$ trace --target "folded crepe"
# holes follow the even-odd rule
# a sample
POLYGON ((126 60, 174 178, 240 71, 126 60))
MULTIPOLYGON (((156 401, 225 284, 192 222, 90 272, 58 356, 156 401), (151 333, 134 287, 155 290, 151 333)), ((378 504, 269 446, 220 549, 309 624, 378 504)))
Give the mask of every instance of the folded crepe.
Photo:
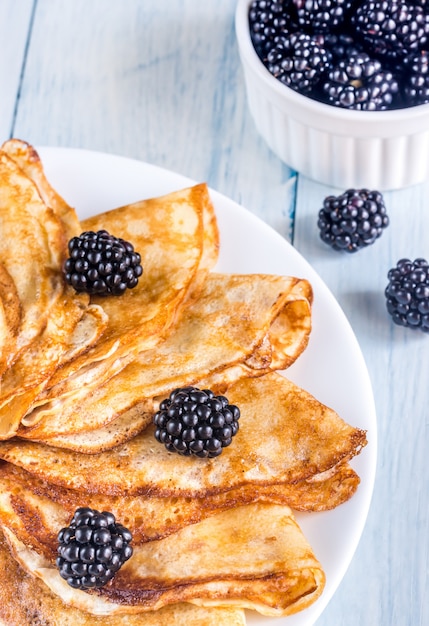
POLYGON ((240 380, 228 389, 229 402, 238 406, 241 412, 240 427, 230 446, 224 449, 219 457, 202 460, 170 453, 155 440, 152 425, 127 442, 105 452, 89 455, 16 438, 8 441, 0 442, 0 457, 51 483, 89 492, 113 495, 148 495, 202 497, 245 485, 269 485, 307 480, 330 471, 359 453, 366 442, 366 432, 348 424, 334 411, 277 372, 260 377, 240 380))
POLYGON ((246 622, 243 610, 235 607, 221 608, 200 607, 186 603, 171 605, 157 611, 136 614, 96 616, 68 605, 56 595, 38 578, 25 571, 12 556, 4 535, 0 532, 0 571, 7 572, 7 576, 0 576, 0 623, 10 626, 32 626, 39 624, 46 626, 210 626, 245 626, 246 622))
POLYGON ((96 615, 114 615, 158 610, 168 605, 186 602, 207 607, 235 606, 255 610, 264 615, 271 616, 290 615, 312 604, 322 593, 326 581, 323 571, 288 506, 270 504, 253 504, 234 508, 212 516, 198 523, 188 526, 165 538, 135 545, 132 556, 122 567, 108 584, 92 592, 74 590, 61 578, 55 564, 31 547, 21 542, 7 527, 3 529, 14 556, 26 571, 39 578, 58 596, 69 605, 96 615))
POLYGON ((312 604, 324 590, 325 574, 290 510, 321 511, 337 506, 353 495, 360 479, 347 462, 366 445, 366 433, 345 423, 336 413, 275 371, 289 366, 305 350, 311 328, 311 287, 307 281, 287 277, 214 274, 219 242, 215 214, 205 184, 116 209, 79 223, 76 214, 49 184, 36 151, 27 143, 10 139, 0 151, 0 198, 0 220, 12 241, 0 245, 0 376, 0 440, 0 492, 0 567, 9 574, 0 581, 0 617, 10 625, 32 623, 147 625, 245 624, 244 608, 269 616, 287 616, 312 604), (229 401, 241 408, 240 428, 231 445, 216 459, 196 459, 169 453, 153 436, 152 414, 174 387, 194 384, 227 393, 229 401), (74 590, 61 578, 55 564, 57 534, 81 505, 110 511, 133 532, 133 556, 105 587, 87 592, 74 590), (142 257, 144 272, 137 288, 118 298, 90 297, 66 287, 62 272, 68 238, 85 230, 103 229, 132 242, 142 257), (19 250, 26 233, 35 240, 34 251, 23 250, 22 264, 39 263, 38 286, 44 289, 42 320, 37 319, 37 305, 31 284, 34 268, 19 275, 17 260, 6 252, 19 250), (18 182, 22 193, 15 195, 10 184, 18 182), (14 202, 11 216, 1 205, 14 202), (13 220, 20 221, 13 241, 13 220))
MULTIPOLYGON (((180 311, 197 291, 206 274, 216 261, 218 250, 218 233, 214 212, 205 184, 192 187, 161 198, 136 203, 98 216, 78 228, 77 235, 84 228, 105 228, 114 234, 132 241, 141 253, 145 272, 137 287, 119 298, 92 297, 85 311, 83 304, 89 302, 87 294, 78 294, 65 284, 62 271, 67 239, 64 235, 61 240, 62 250, 57 255, 61 262, 56 268, 57 299, 46 315, 46 296, 40 299, 42 310, 38 318, 43 322, 29 347, 4 374, 0 397, 0 438, 7 438, 13 435, 21 419, 35 406, 51 402, 84 387, 88 393, 126 365, 136 351, 154 346, 168 331, 180 311), (76 316, 83 318, 75 333, 76 316)), ((33 192, 35 205, 42 205, 58 220, 57 214, 43 204, 41 196, 52 202, 59 214, 68 216, 62 233, 71 234, 74 220, 66 211, 66 203, 49 187, 34 149, 16 149, 16 143, 9 147, 9 151, 43 189, 38 188, 6 154, 2 156, 17 178, 33 192)), ((46 254, 37 267, 33 261, 34 273, 46 272, 46 254)), ((9 236, 13 246, 22 246, 20 231, 14 240, 12 231, 9 236)), ((48 294, 48 288, 36 282, 36 288, 48 294)), ((19 272, 28 277, 29 285, 34 279, 30 272, 19 272)), ((29 267, 30 260, 20 260, 29 267)), ((28 200, 25 207, 28 213, 28 200)))
POLYGON ((138 544, 163 538, 189 525, 231 508, 259 502, 275 504, 284 504, 301 511, 321 511, 335 508, 353 495, 359 483, 359 477, 348 464, 341 465, 332 476, 316 481, 300 481, 294 484, 262 485, 248 485, 217 494, 208 495, 202 498, 193 498, 176 496, 162 497, 152 495, 128 497, 124 496, 108 496, 60 487, 37 478, 27 472, 8 463, 0 462, 0 524, 10 529, 21 542, 34 547, 48 559, 55 560, 58 528, 67 526, 76 509, 84 505, 99 511, 110 510, 133 534, 133 544, 138 544))
POLYGON ((208 276, 196 302, 188 307, 169 336, 152 350, 138 353, 132 362, 105 383, 94 389, 90 386, 91 394, 84 385, 74 393, 38 407, 23 420, 18 436, 35 440, 45 440, 67 448, 66 436, 91 431, 109 423, 139 403, 142 412, 149 415, 156 396, 167 394, 176 387, 192 384, 199 380, 210 378, 212 383, 226 385, 243 376, 258 376, 269 370, 290 365, 306 347, 311 327, 311 314, 310 310, 311 290, 308 282, 294 278, 269 275, 228 275, 211 272, 208 276))
POLYGON ((5 371, 8 365, 12 360, 15 349, 17 337, 21 321, 21 305, 15 283, 4 265, 0 264, 0 374, 5 371))
MULTIPOLYGON (((100 336, 106 324, 106 316, 98 306, 90 305, 88 294, 78 294, 64 282, 62 269, 67 247, 67 234, 71 231, 72 217, 67 227, 53 208, 45 204, 36 185, 6 152, 0 150, 0 227, 2 234, 0 245, 0 291, 6 325, 6 338, 2 341, 7 350, 1 354, 2 374, 0 393, 0 439, 12 437, 19 424, 20 418, 27 410, 32 401, 44 387, 55 369, 66 359, 88 349, 100 336)), ((70 208, 70 215, 75 215, 70 208)))
POLYGON ((105 229, 113 235, 131 242, 142 259, 143 273, 137 286, 118 297, 91 296, 91 302, 101 306, 110 320, 101 340, 86 354, 69 362, 66 366, 56 371, 49 384, 49 388, 36 400, 38 405, 66 396, 85 386, 86 391, 101 384, 123 368, 137 352, 152 348, 166 335, 184 307, 195 297, 208 272, 216 262, 218 253, 218 233, 214 210, 206 184, 200 184, 159 197, 142 201, 115 209, 86 220, 81 225, 82 231, 105 229))
MULTIPOLYGON (((19 354, 43 329, 50 311, 63 291, 63 283, 58 271, 63 260, 64 240, 61 222, 51 209, 44 204, 39 195, 36 187, 6 154, 0 151, 0 261, 14 282, 21 306, 21 318, 14 355, 19 354)), ((3 390, 0 400, 3 403, 3 390)))
POLYGON ((23 415, 27 412, 31 403, 45 387, 49 378, 62 361, 84 352, 97 342, 107 325, 107 318, 103 310, 96 305, 89 305, 83 310, 79 303, 75 301, 71 293, 71 297, 65 296, 54 306, 48 319, 44 330, 19 356, 11 367, 6 370, 1 381, 1 387, 9 396, 0 409, 0 439, 8 439, 16 433, 23 415))
POLYGON ((33 146, 26 142, 15 138, 11 138, 3 143, 0 150, 10 158, 35 185, 42 200, 46 206, 53 210, 56 215, 60 218, 64 228, 66 241, 72 237, 80 234, 80 223, 75 209, 69 205, 51 185, 46 176, 39 155, 33 146))

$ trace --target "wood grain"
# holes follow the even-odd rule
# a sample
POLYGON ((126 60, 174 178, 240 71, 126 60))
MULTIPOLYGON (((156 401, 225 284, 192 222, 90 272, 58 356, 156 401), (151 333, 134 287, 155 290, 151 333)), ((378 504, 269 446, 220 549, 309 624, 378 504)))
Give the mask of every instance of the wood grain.
POLYGON ((353 561, 337 593, 318 622, 318 626, 425 626, 429 625, 428 570, 429 515, 428 511, 429 475, 427 460, 429 420, 428 398, 429 362, 429 337, 394 326, 387 316, 383 294, 388 269, 401 257, 429 257, 429 184, 385 194, 391 225, 372 247, 353 255, 337 254, 320 241, 317 229, 317 213, 326 194, 339 192, 299 177, 273 155, 258 135, 248 110, 234 32, 234 1, 202 2, 198 0, 73 0, 4 0, 0 5, 0 35, 4 55, 0 65, 0 133, 4 139, 13 134, 34 144, 85 148, 119 154, 151 162, 204 182, 244 205, 293 243, 319 273, 335 295, 349 319, 362 348, 372 380, 377 408, 379 432, 379 460, 375 491, 366 529, 353 561))
POLYGON ((0 136, 8 139, 13 130, 14 118, 19 102, 21 81, 25 67, 28 40, 31 33, 31 24, 33 5, 33 0, 21 0, 18 7, 15 0, 3 0, 0 4, 0 34, 1 50, 0 73, 0 136))
POLYGON ((427 512, 427 499, 429 492, 429 475, 426 459, 428 448, 429 415, 428 402, 429 358, 429 337, 423 333, 395 326, 386 312, 384 290, 387 284, 387 272, 401 258, 429 257, 428 205, 425 199, 429 191, 428 184, 404 190, 383 193, 391 224, 372 246, 353 254, 335 252, 320 240, 316 217, 325 196, 345 191, 331 189, 301 177, 299 181, 295 222, 294 245, 311 263, 334 294, 346 314, 359 341, 372 381, 377 411, 379 444, 377 477, 368 522, 356 555, 338 592, 317 625, 345 624, 353 626, 364 623, 377 625, 398 624, 422 626, 429 623, 429 610, 427 601, 429 528, 427 512))
POLYGON ((206 181, 213 188, 244 204, 267 221, 286 237, 290 238, 295 185, 291 170, 272 154, 258 135, 248 114, 242 75, 238 60, 233 20, 235 8, 231 0, 221 0, 215 3, 135 1, 109 2, 107 11, 105 0, 62 2, 38 0, 19 108, 14 133, 38 145, 52 145, 87 148, 127 155, 162 166, 200 181, 206 181))

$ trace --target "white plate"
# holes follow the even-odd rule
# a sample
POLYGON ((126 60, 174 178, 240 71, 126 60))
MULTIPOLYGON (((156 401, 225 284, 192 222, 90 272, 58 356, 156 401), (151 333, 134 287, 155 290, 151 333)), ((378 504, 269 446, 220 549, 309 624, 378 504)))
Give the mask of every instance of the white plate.
MULTIPOLYGON (((256 626, 311 626, 321 614, 343 578, 355 551, 366 520, 372 494, 375 475, 377 442, 376 417, 370 380, 357 340, 343 312, 331 293, 316 273, 297 251, 278 234, 254 215, 221 194, 211 191, 220 228, 221 244, 217 270, 236 273, 261 272, 292 275, 307 278, 312 284, 314 291, 313 328, 308 348, 288 372, 288 377, 333 408, 350 424, 367 430, 369 444, 352 463, 362 479, 357 493, 350 501, 330 512, 297 515, 301 528, 310 542, 326 573, 327 581, 323 595, 314 605, 302 612, 286 618, 265 618, 249 611, 247 623, 256 626)), ((182 176, 145 163, 117 156, 82 150, 55 148, 40 148, 39 152, 47 175, 51 183, 76 210, 81 218, 142 199, 157 196, 192 185, 193 181, 182 176)))

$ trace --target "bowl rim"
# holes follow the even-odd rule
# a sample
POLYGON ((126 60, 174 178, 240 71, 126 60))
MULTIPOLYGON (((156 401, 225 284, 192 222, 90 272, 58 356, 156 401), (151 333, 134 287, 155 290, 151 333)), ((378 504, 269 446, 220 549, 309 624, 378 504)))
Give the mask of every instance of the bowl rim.
MULTIPOLYGON (((380 126, 380 124, 397 124, 403 122, 412 122, 413 126, 420 120, 427 118, 427 128, 421 128, 416 131, 429 130, 429 103, 403 108, 379 111, 359 111, 340 108, 308 97, 292 89, 275 78, 263 64, 256 52, 251 39, 248 21, 248 12, 252 0, 238 0, 235 13, 235 28, 241 61, 265 84, 266 88, 275 94, 278 99, 286 99, 296 107, 315 116, 322 115, 326 118, 330 118, 333 123, 341 121, 347 123, 368 124, 372 126, 380 126)), ((409 134, 416 132, 415 128, 409 130, 409 134)), ((401 128, 401 133, 406 132, 404 128, 401 128)))

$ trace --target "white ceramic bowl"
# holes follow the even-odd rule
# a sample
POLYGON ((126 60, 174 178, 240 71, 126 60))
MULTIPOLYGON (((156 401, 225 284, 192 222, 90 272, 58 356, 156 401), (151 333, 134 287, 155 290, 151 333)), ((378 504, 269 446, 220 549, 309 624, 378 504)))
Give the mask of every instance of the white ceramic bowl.
POLYGON ((319 102, 302 95, 284 85, 270 74, 256 54, 250 36, 248 21, 249 0, 238 0, 235 18, 236 35, 243 69, 250 111, 259 132, 276 155, 293 169, 317 181, 340 189, 365 187, 382 191, 402 188, 429 180, 429 104, 389 111, 351 111, 319 102))

